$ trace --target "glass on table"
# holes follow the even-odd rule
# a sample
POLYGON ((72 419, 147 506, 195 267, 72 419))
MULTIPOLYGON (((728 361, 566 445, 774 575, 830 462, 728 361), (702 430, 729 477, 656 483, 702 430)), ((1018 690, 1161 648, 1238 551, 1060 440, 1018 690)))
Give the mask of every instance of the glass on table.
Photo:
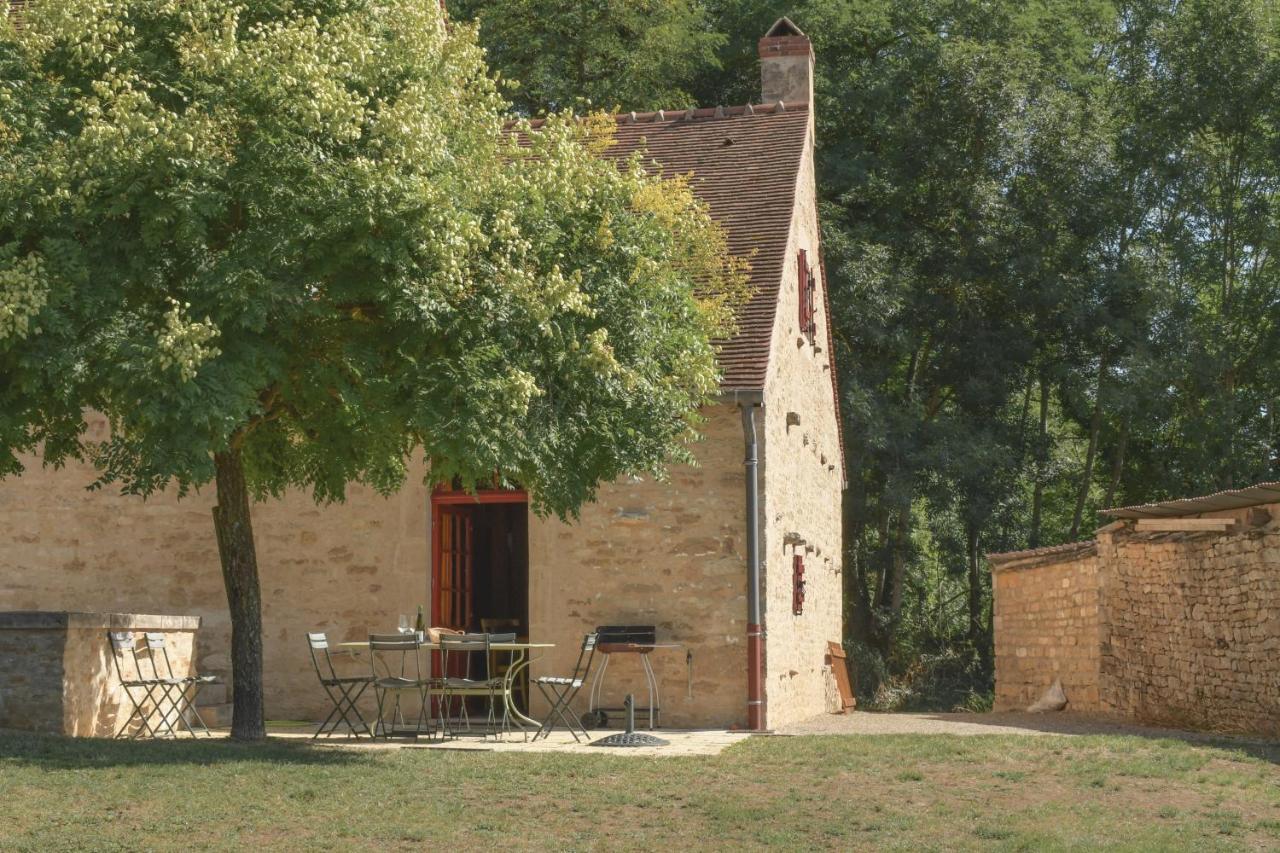
POLYGON ((407 634, 411 632, 409 615, 405 614, 399 614, 398 632, 401 634, 407 634))

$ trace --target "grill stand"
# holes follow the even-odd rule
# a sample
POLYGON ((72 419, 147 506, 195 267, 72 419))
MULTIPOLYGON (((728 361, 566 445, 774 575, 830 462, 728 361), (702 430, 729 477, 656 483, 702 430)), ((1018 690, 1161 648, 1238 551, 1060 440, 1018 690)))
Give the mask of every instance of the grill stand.
POLYGON ((660 722, 660 699, 656 677, 649 658, 650 653, 654 648, 663 647, 656 644, 643 646, 635 644, 602 644, 598 650, 603 653, 603 661, 593 677, 592 687, 589 696, 589 708, 583 719, 584 725, 601 726, 607 725, 609 712, 624 711, 634 715, 634 706, 629 710, 625 707, 604 707, 600 705, 603 692, 604 677, 613 654, 638 654, 645 677, 648 694, 648 728, 653 731, 660 722))
POLYGON ((626 712, 626 728, 625 732, 613 734, 592 742, 590 746, 611 747, 648 747, 669 745, 669 741, 646 733, 635 732, 634 707, 634 698, 632 694, 627 694, 623 704, 626 712))

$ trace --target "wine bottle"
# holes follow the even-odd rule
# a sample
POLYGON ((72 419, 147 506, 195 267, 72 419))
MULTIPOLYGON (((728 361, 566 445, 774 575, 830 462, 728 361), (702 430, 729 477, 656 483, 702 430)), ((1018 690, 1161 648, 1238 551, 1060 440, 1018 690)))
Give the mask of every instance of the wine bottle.
POLYGON ((420 636, 425 635, 426 627, 425 622, 424 609, 422 605, 419 605, 417 611, 417 615, 415 627, 415 632, 420 636))

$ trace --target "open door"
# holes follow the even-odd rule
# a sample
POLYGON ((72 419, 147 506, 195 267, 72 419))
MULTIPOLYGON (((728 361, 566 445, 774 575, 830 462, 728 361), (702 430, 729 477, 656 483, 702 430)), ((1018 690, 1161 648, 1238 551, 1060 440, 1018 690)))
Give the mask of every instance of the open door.
MULTIPOLYGON (((431 579, 432 625, 470 632, 511 633, 528 638, 528 498, 524 491, 494 489, 473 494, 450 490, 438 490, 432 494, 432 570, 431 579)), ((460 669, 467 661, 465 657, 451 659, 449 676, 468 676, 460 669)), ((528 685, 524 680, 517 688, 517 705, 527 709, 528 685)), ((433 660, 433 672, 440 664, 438 654, 433 660)))
POLYGON ((432 625, 468 631, 474 620, 475 508, 461 505, 441 504, 435 507, 433 528, 435 544, 434 577, 432 603, 432 625))
POLYGON ((528 497, 524 491, 494 489, 471 494, 462 491, 438 490, 432 495, 432 625, 473 632, 511 630, 523 635, 528 632, 528 497))

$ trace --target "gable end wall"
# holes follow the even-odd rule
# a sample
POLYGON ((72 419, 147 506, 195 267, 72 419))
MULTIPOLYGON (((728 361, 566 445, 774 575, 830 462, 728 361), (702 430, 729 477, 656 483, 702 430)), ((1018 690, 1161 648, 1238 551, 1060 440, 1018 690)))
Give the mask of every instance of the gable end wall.
POLYGON ((764 593, 766 723, 771 729, 840 708, 833 675, 826 663, 827 642, 842 642, 841 508, 843 475, 838 426, 831 375, 832 352, 824 293, 817 293, 815 318, 818 332, 812 345, 799 330, 798 251, 804 248, 820 289, 825 287, 819 264, 819 234, 812 144, 808 144, 801 163, 790 235, 775 319, 770 366, 764 397, 761 488, 763 517, 761 550, 764 593), (805 600, 801 616, 792 613, 793 555, 802 554, 805 560, 805 600))

